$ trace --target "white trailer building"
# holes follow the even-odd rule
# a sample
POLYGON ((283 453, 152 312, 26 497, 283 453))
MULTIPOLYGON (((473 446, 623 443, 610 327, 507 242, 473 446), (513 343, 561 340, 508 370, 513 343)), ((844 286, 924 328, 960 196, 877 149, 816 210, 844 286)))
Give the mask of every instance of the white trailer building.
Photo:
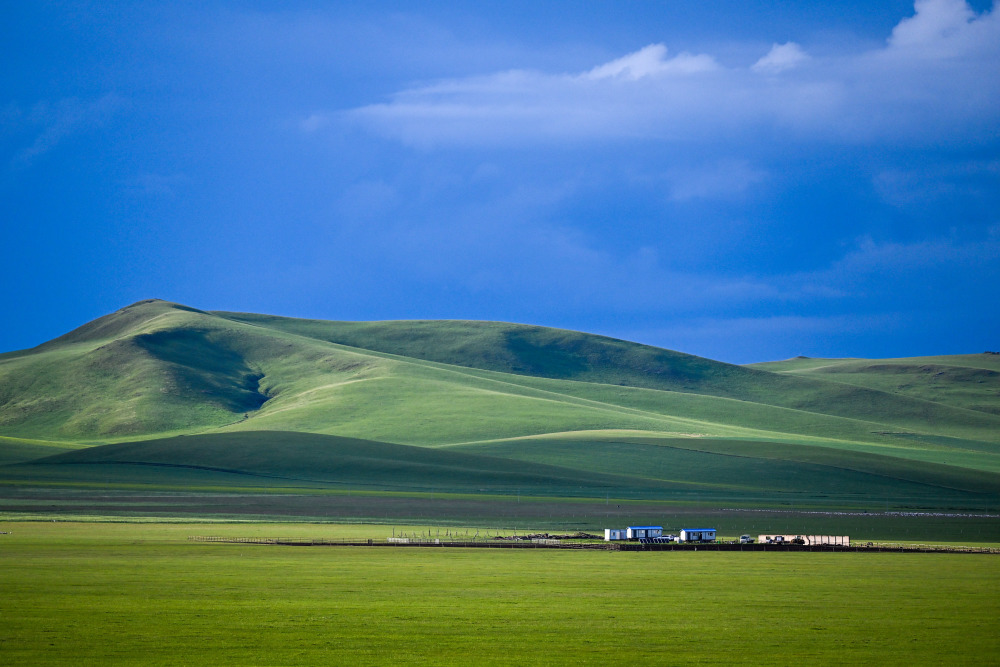
POLYGON ((698 528, 690 529, 686 528, 680 531, 679 542, 714 542, 716 539, 716 529, 698 528))
POLYGON ((623 540, 627 539, 627 530, 625 529, 605 528, 605 541, 610 541, 623 540))
POLYGON ((663 530, 662 526, 629 526, 627 529, 627 539, 638 539, 660 537, 662 536, 663 530))
POLYGON ((813 546, 821 545, 838 546, 850 546, 850 536, 815 535, 768 534, 770 535, 758 535, 758 542, 765 544, 801 544, 813 546))

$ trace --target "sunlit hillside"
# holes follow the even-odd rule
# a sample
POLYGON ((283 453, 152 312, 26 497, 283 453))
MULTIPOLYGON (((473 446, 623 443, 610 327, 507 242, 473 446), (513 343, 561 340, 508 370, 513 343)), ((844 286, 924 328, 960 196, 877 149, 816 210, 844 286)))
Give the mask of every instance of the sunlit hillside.
POLYGON ((843 499, 896 495, 921 503, 974 501, 1000 489, 1000 416, 995 355, 888 361, 792 360, 747 368, 601 336, 509 323, 449 321, 329 322, 198 310, 156 300, 136 303, 36 348, 0 355, 0 461, 12 477, 65 479, 119 464, 146 479, 154 466, 163 475, 221 475, 231 484, 234 474, 371 488, 447 489, 536 487, 543 494, 628 493, 659 497, 765 498, 774 494, 822 492, 843 499), (360 441, 371 466, 344 466, 356 454, 360 441), (331 440, 302 440, 295 433, 337 436, 331 440), (460 457, 486 455, 473 465, 460 457), (517 477, 530 471, 533 482, 517 477))

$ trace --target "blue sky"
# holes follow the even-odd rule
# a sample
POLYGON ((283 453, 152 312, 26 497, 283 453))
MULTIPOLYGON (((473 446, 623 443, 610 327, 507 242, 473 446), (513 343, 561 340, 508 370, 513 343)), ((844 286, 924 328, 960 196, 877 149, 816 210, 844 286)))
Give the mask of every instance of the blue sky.
POLYGON ((990 1, 828 2, 663 2, 481 2, 471 3, 165 2, 161 3, 7 2, 0 7, 0 226, 5 288, 0 294, 0 351, 30 347, 138 299, 158 297, 204 308, 347 320, 449 318, 517 321, 596 332, 738 363, 805 355, 879 357, 1000 350, 1000 13, 990 1))

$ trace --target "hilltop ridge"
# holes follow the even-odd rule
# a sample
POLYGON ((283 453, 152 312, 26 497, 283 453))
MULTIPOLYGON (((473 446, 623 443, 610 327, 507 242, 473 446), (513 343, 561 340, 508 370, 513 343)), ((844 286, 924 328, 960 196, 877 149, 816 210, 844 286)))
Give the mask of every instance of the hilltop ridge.
POLYGON ((986 434, 1000 425, 998 415, 965 404, 930 400, 882 385, 832 381, 826 376, 737 366, 674 351, 591 334, 513 323, 453 321, 336 322, 203 310, 161 300, 143 300, 88 323, 37 347, 0 360, 0 430, 8 436, 76 439, 101 439, 163 434, 211 428, 263 428, 333 433, 364 437, 366 425, 378 420, 377 439, 414 444, 434 444, 434 429, 440 425, 438 443, 454 442, 454 437, 505 437, 598 427, 667 430, 710 413, 711 423, 699 426, 711 433, 726 432, 710 424, 759 429, 759 420, 738 414, 779 408, 812 415, 816 434, 842 435, 846 419, 858 424, 855 431, 896 431, 903 425, 943 436, 936 423, 960 423, 965 434, 986 434), (463 403, 486 424, 480 429, 465 429, 461 436, 446 424, 463 403), (397 412, 408 417, 418 412, 427 428, 404 433, 380 402, 391 398, 397 412), (548 424, 520 418, 540 411, 554 420, 548 424), (705 397, 693 403, 677 394, 705 397), (513 420, 497 413, 513 409, 513 420))

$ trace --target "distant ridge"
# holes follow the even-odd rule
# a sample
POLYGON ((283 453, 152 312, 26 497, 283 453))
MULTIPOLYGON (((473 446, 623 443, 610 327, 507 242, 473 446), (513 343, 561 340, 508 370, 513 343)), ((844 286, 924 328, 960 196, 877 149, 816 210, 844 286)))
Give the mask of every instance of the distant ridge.
MULTIPOLYGON (((217 312, 221 317, 366 350, 484 370, 539 377, 710 395, 844 417, 878 421, 878 416, 904 412, 907 420, 957 419, 961 415, 950 406, 913 401, 878 390, 870 391, 856 387, 848 390, 805 376, 791 377, 784 373, 761 372, 760 366, 739 366, 669 350, 596 335, 535 326, 493 322, 437 321, 333 322, 238 313, 217 312)), ((963 416, 973 422, 989 425, 974 415, 963 416)))

